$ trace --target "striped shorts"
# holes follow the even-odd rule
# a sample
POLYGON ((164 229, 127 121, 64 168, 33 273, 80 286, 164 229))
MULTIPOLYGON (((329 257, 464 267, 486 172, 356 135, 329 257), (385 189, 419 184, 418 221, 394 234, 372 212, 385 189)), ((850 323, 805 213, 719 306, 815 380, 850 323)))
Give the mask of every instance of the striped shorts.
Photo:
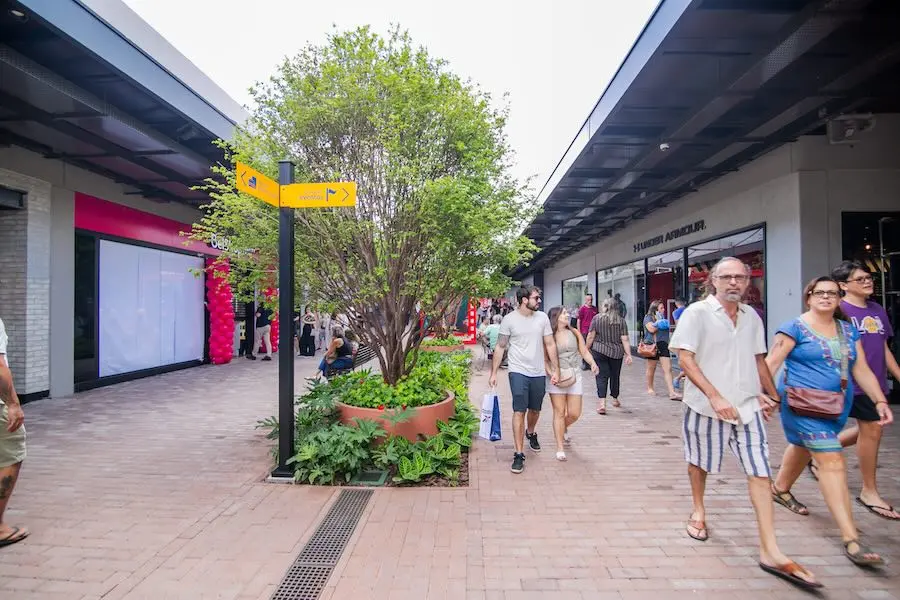
POLYGON ((771 478, 771 473, 766 429, 759 411, 754 415, 754 419, 748 424, 735 425, 721 420, 701 415, 690 408, 685 404, 682 428, 685 458, 687 462, 709 473, 715 474, 720 472, 726 443, 740 462, 745 473, 749 476, 771 478))

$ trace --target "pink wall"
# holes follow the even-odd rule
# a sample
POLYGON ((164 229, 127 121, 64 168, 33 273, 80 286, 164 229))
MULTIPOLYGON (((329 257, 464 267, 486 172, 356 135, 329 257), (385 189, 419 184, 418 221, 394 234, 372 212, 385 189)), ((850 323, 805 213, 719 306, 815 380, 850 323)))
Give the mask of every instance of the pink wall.
POLYGON ((83 193, 75 192, 74 225, 76 229, 82 229, 127 239, 137 240, 162 246, 218 256, 221 252, 202 243, 191 240, 180 232, 190 233, 192 226, 101 199, 83 193))

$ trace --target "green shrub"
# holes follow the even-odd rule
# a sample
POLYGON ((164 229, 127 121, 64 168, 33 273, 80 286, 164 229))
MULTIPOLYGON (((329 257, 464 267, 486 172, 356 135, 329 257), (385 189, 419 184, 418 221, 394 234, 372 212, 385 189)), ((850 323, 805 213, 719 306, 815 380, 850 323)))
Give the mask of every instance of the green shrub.
POLYGON ((286 462, 294 465, 294 480, 314 484, 332 484, 340 480, 348 481, 370 463, 373 443, 387 433, 379 425, 371 421, 357 419, 354 426, 346 426, 336 423, 314 432, 301 442, 295 456, 286 462))
POLYGON ((459 339, 453 336, 449 336, 441 338, 432 338, 424 340, 420 345, 422 347, 443 347, 456 346, 462 343, 459 339))

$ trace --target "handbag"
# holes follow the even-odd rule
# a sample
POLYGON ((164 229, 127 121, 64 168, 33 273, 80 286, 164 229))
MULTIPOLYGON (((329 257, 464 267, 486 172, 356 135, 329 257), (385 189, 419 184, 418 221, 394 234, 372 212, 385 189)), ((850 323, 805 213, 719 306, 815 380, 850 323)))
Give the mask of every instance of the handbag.
MULTIPOLYGON (((841 382, 841 391, 837 392, 791 386, 786 386, 786 395, 789 408, 797 415, 807 417, 828 420, 836 420, 842 415, 844 406, 849 374, 849 347, 841 323, 836 321, 841 353, 841 368, 840 372, 841 382)), ((785 384, 788 377, 787 362, 785 362, 785 384)))
POLYGON ((560 380, 557 382, 556 387, 561 388, 567 388, 572 386, 576 381, 577 375, 575 369, 571 368, 560 368, 560 380))

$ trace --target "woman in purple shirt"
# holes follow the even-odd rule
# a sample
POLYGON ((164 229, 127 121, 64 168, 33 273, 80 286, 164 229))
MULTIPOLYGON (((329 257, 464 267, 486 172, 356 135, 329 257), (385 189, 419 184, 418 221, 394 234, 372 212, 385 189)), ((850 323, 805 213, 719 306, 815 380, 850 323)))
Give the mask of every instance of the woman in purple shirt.
MULTIPOLYGON (((857 261, 844 261, 832 271, 832 278, 838 281, 844 295, 840 306, 858 330, 868 365, 878 380, 885 395, 889 394, 887 378, 888 372, 900 383, 900 367, 886 342, 894 335, 887 315, 883 307, 868 299, 874 294, 874 280, 864 265, 857 261)), ((856 419, 858 426, 845 429, 839 436, 842 447, 856 445, 863 484, 857 502, 876 515, 889 520, 900 521, 900 513, 887 501, 880 496, 876 483, 876 468, 882 432, 882 426, 874 403, 854 381, 853 386, 854 398, 850 416, 856 419)), ((813 476, 817 476, 817 465, 809 463, 813 476)))

